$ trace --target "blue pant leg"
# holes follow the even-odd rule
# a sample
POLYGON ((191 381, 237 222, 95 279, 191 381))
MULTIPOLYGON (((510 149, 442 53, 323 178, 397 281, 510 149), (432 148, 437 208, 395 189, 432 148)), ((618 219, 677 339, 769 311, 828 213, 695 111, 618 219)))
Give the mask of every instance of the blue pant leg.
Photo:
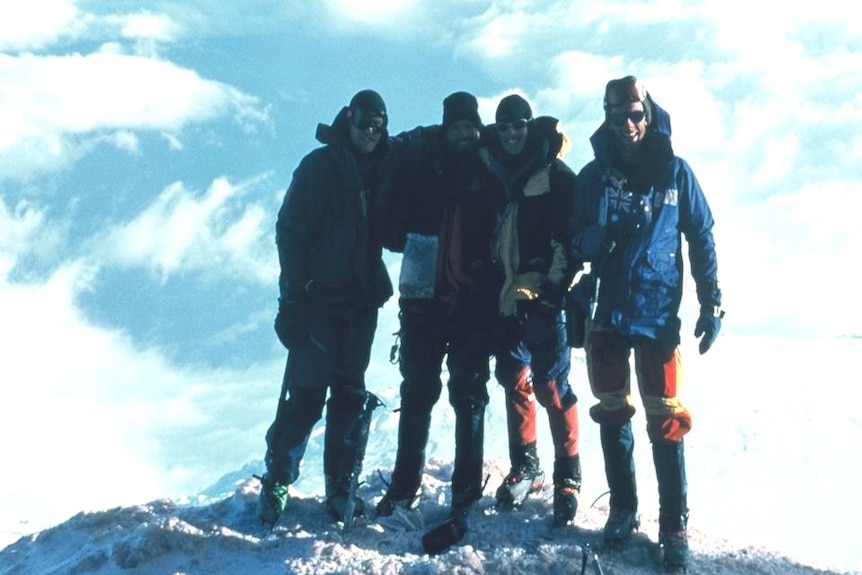
POLYGON ((542 312, 538 313, 528 313, 525 320, 525 334, 524 341, 530 352, 533 377, 533 388, 540 403, 547 408, 552 406, 558 409, 565 410, 576 402, 577 398, 569 383, 570 363, 570 350, 567 344, 564 319, 561 312, 551 315, 542 312))

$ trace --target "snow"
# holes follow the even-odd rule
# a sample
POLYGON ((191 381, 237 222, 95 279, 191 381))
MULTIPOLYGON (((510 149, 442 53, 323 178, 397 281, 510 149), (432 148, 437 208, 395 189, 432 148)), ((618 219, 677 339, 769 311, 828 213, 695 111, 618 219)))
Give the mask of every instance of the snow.
MULTIPOLYGON (((441 555, 428 556, 421 547, 421 534, 447 517, 453 445, 453 419, 444 395, 436 408, 419 509, 376 521, 372 507, 383 494, 394 455, 397 420, 397 377, 389 377, 384 386, 368 384, 389 406, 376 412, 360 492, 372 510, 347 533, 323 512, 321 480, 321 427, 315 434, 284 517, 271 532, 262 528, 253 512, 260 484, 251 474, 264 471, 260 460, 250 462, 188 501, 160 499, 143 504, 82 512, 55 526, 26 535, 0 551, 0 575, 40 574, 262 574, 581 574, 583 552, 589 545, 599 550, 601 529, 608 511, 597 426, 585 415, 592 402, 585 379, 582 354, 574 350, 572 379, 580 398, 584 484, 575 525, 560 529, 550 528, 551 485, 513 513, 496 513, 492 495, 507 468, 502 393, 493 381, 488 385, 492 400, 487 414, 486 469, 489 483, 464 539, 441 555)), ((695 427, 686 440, 689 485, 691 564, 688 573, 715 575, 750 573, 792 575, 862 573, 855 525, 862 508, 855 481, 862 437, 856 362, 862 348, 858 337, 810 340, 723 335, 707 356, 698 357, 692 340, 682 350, 687 373, 683 397, 695 415, 695 427)), ((657 489, 640 410, 635 420, 637 465, 642 524, 640 530, 623 549, 598 551, 603 573, 636 575, 661 572, 657 535, 657 489)), ((545 415, 540 412, 540 454, 547 473, 553 461, 545 415)), ((56 490, 45 497, 72 497, 58 481, 56 490)), ((395 370, 393 365, 373 368, 395 370)))

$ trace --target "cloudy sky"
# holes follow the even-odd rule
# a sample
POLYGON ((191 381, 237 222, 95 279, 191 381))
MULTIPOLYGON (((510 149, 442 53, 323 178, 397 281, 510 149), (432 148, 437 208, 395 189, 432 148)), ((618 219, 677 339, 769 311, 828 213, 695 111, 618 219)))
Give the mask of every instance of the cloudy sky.
MULTIPOLYGON (((72 512, 89 505, 185 493, 261 454, 263 433, 273 413, 284 354, 270 328, 277 294, 274 217, 295 166, 315 144, 314 131, 362 88, 375 88, 386 98, 393 132, 440 121, 442 98, 457 89, 474 92, 488 123, 501 96, 518 91, 533 104, 534 112, 558 117, 575 145, 566 160, 576 171, 592 157, 587 138, 602 120, 601 97, 606 80, 635 73, 673 118, 675 151, 691 164, 713 208, 728 334, 832 337, 862 334, 856 281, 862 237, 858 221, 862 195, 862 25, 842 0, 776 7, 732 0, 629 2, 382 0, 368 2, 276 0, 219 1, 31 0, 0 3, 0 434, 29 440, 0 443, 0 458, 29 473, 0 475, 0 518, 72 512), (43 499, 60 478, 85 499, 65 504, 43 499), (90 487, 93 472, 104 478, 97 492, 90 487)), ((683 315, 689 338, 697 308, 689 297, 683 315)), ((381 335, 388 336, 395 324, 391 303, 381 321, 381 335)), ((388 348, 390 337, 379 338, 378 349, 388 348)))

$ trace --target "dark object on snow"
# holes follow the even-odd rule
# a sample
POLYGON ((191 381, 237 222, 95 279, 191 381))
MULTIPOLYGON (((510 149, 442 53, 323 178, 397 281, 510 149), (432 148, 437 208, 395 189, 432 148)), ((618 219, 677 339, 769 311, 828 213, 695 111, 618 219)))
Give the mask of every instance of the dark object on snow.
POLYGON ((447 521, 425 533, 422 538, 422 542, 423 548, 428 555, 435 555, 441 553, 462 539, 467 531, 467 526, 466 521, 463 516, 457 515, 448 519, 447 521))

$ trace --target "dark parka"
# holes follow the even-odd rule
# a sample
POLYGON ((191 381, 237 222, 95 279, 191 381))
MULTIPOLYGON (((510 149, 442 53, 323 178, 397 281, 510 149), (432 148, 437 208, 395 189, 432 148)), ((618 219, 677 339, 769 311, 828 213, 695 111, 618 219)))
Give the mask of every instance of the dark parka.
POLYGON ((567 265, 566 248, 570 242, 568 222, 574 200, 575 174, 560 158, 567 150, 568 140, 558 129, 558 120, 546 116, 537 118, 531 122, 524 151, 514 159, 503 150, 498 136, 489 129, 482 135, 486 146, 482 152, 490 171, 498 178, 506 191, 508 204, 495 237, 495 259, 503 269, 506 276, 500 299, 500 313, 504 316, 514 315, 514 301, 526 291, 534 293, 547 304, 557 307, 560 303, 571 276, 567 265))
POLYGON ((438 269, 437 296, 447 297, 448 291, 473 284, 486 289, 493 286, 499 289, 498 272, 490 259, 492 237, 505 202, 505 195, 500 185, 493 180, 477 153, 464 158, 449 154, 445 129, 436 126, 424 130, 421 138, 414 137, 400 157, 398 169, 390 187, 383 245, 393 252, 403 252, 408 233, 440 237, 443 269, 438 269), (456 220, 460 223, 457 233, 457 253, 453 254, 448 242, 452 240, 452 228, 456 220))
POLYGON ((635 173, 626 175, 634 198, 643 197, 650 210, 649 221, 635 231, 606 221, 609 188, 615 171, 613 136, 605 122, 590 139, 596 157, 578 173, 578 194, 573 218, 575 234, 597 224, 604 227, 613 249, 592 264, 601 280, 594 321, 597 327, 615 329, 626 335, 642 336, 679 345, 681 324, 678 314, 683 292, 684 264, 682 234, 687 240, 691 273, 695 280, 698 301, 702 307, 710 309, 721 304, 721 293, 718 286, 716 255, 712 232, 713 218, 705 197, 689 165, 673 153, 670 141, 670 116, 649 97, 654 121, 648 127, 646 158, 635 173))
POLYGON ((382 162, 387 161, 388 142, 385 133, 369 158, 361 158, 352 151, 346 107, 339 112, 331 126, 318 125, 317 138, 324 145, 305 156, 295 171, 278 216, 276 227, 276 239, 281 269, 279 284, 282 299, 306 301, 312 309, 326 309, 336 313, 351 308, 380 307, 394 292, 382 258, 381 217, 385 169, 376 169, 382 162))

